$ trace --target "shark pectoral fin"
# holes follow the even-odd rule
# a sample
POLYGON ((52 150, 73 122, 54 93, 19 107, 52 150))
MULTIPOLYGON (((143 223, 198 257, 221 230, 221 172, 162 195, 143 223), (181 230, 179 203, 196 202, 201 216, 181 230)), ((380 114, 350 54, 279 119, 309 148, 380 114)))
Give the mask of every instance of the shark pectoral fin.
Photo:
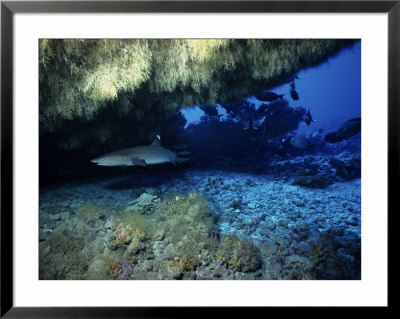
POLYGON ((147 162, 146 164, 145 160, 137 158, 132 158, 130 159, 133 165, 147 166, 147 162))

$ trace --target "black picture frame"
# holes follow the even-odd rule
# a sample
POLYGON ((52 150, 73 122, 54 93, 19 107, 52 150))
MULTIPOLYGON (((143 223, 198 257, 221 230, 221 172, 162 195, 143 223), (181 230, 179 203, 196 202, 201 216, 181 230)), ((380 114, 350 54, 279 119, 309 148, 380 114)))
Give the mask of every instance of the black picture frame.
MULTIPOLYGON (((202 315, 204 311, 211 312, 215 315, 224 316, 226 308, 203 308, 199 309, 170 307, 171 308, 145 308, 73 307, 57 308, 35 307, 31 308, 14 307, 13 298, 13 187, 13 45, 13 21, 15 13, 114 13, 127 12, 148 13, 152 12, 169 13, 206 13, 239 12, 254 13, 258 12, 279 13, 303 12, 307 13, 388 13, 388 67, 388 137, 388 206, 388 219, 397 205, 399 181, 400 107, 400 33, 400 1, 1 1, 1 282, 1 317, 12 318, 96 318, 166 317, 172 318, 184 316, 202 315)), ((299 315, 306 308, 292 308, 289 309, 299 315)), ((248 309, 235 309, 237 315, 248 313, 248 309)), ((380 309, 386 310, 390 309, 390 297, 387 306, 380 309)), ((394 233, 389 230, 389 235, 394 233)))

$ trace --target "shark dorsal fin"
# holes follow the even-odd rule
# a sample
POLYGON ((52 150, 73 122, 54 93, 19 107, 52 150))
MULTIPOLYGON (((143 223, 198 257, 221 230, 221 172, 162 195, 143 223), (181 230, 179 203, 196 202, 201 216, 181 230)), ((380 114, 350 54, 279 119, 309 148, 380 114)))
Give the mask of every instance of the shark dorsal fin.
POLYGON ((156 137, 153 141, 151 145, 161 145, 161 140, 159 135, 156 135, 156 137))

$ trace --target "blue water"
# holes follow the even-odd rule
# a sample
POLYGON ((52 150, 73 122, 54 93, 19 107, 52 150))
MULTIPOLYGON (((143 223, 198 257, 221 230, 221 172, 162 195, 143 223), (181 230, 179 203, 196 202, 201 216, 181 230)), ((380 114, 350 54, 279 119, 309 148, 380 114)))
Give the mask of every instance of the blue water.
MULTIPOLYGON (((290 101, 290 107, 302 106, 307 109, 309 108, 315 122, 311 128, 303 123, 299 125, 298 132, 302 133, 308 130, 321 128, 328 132, 336 130, 345 121, 352 118, 361 117, 361 41, 357 41, 352 48, 343 50, 323 64, 300 72, 298 74, 299 79, 295 81, 296 89, 299 93, 300 99, 297 101, 292 100, 289 95, 290 87, 289 83, 271 90, 278 94, 285 94, 285 98, 290 101)), ((199 122, 204 112, 196 106, 181 110, 187 120, 186 127, 191 123, 199 122)))
MULTIPOLYGON (((300 79, 295 81, 297 90, 300 96, 300 100, 291 102, 291 106, 302 106, 306 108, 310 108, 314 119, 317 121, 315 127, 324 129, 328 131, 336 130, 338 125, 351 118, 361 117, 361 40, 354 47, 348 50, 344 50, 324 64, 298 73, 300 79)), ((289 84, 277 88, 274 91, 279 94, 289 93, 289 84)), ((299 128, 299 133, 310 128, 302 122, 299 128)))
POLYGON ((148 167, 109 168, 96 166, 92 177, 63 179, 59 184, 40 187, 40 279, 250 279, 361 279, 361 133, 357 133, 337 143, 324 142, 324 136, 339 129, 347 120, 361 117, 361 42, 357 42, 351 49, 345 49, 322 65, 299 72, 295 86, 300 98, 295 102, 289 95, 290 83, 270 90, 285 95, 283 101, 269 103, 258 101, 253 95, 233 105, 216 104, 217 115, 208 116, 199 106, 189 107, 180 112, 187 121, 178 133, 171 136, 162 135, 163 146, 177 153, 190 153, 187 161, 175 166, 170 163, 148 167), (269 136, 266 132, 266 117, 280 122, 274 130, 287 126, 285 133, 269 136), (309 148, 299 148, 297 144, 283 143, 298 134, 303 134, 310 142, 309 148), (310 111, 314 120, 309 126, 292 112, 302 113, 300 106, 310 111), (284 111, 289 113, 288 118, 277 116, 284 111), (267 109, 265 114, 260 111, 263 107, 267 109), (296 124, 293 129, 290 120, 296 124), (177 147, 183 143, 183 150, 177 147))

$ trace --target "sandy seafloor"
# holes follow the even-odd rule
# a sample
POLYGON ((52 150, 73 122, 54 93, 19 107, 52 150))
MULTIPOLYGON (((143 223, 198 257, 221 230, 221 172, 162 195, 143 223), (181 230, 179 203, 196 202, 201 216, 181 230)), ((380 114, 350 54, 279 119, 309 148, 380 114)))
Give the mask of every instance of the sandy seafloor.
POLYGON ((178 172, 153 172, 149 170, 142 174, 127 171, 116 177, 99 178, 78 182, 66 182, 61 185, 40 189, 39 279, 361 279, 361 178, 344 181, 337 181, 323 188, 310 188, 293 184, 289 178, 283 179, 276 175, 257 174, 209 169, 190 169, 178 172), (130 214, 135 217, 123 219, 130 214))

